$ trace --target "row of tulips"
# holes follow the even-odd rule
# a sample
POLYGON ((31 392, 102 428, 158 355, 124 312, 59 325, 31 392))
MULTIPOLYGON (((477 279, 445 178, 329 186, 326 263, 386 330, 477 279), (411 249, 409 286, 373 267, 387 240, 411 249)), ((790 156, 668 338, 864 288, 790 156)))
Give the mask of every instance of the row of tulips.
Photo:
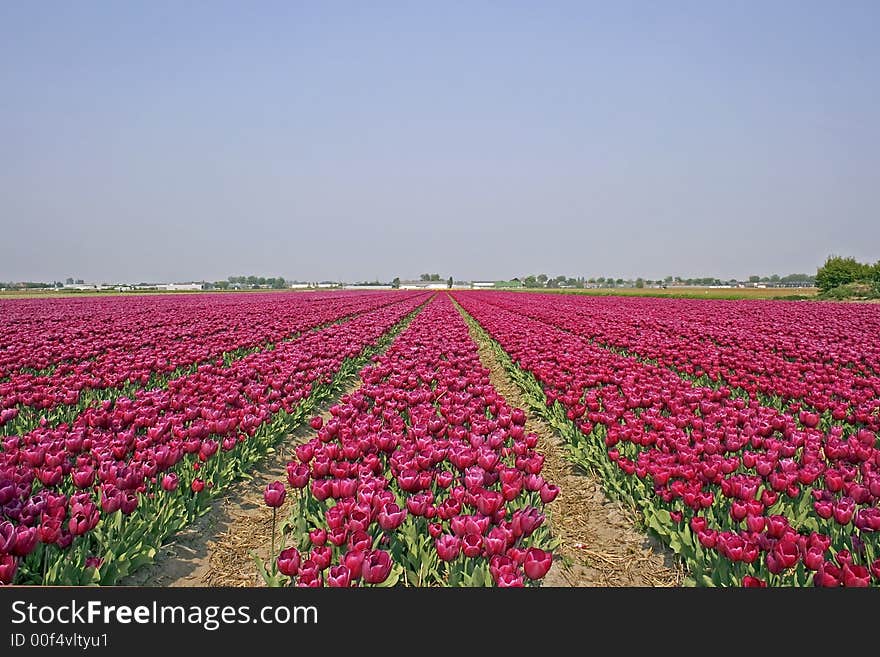
POLYGON ((880 583, 878 532, 880 525, 880 457, 876 434, 868 429, 820 428, 803 425, 791 416, 744 398, 734 398, 727 389, 696 386, 668 370, 603 350, 585 338, 487 303, 482 295, 454 294, 461 305, 496 342, 498 355, 527 394, 534 409, 543 414, 566 439, 573 459, 600 474, 607 490, 642 507, 646 524, 682 556, 696 585, 788 585, 865 586, 880 583))
POLYGON ((167 389, 140 391, 132 399, 122 398, 86 410, 71 424, 36 429, 24 435, 4 437, 0 461, 0 581, 30 584, 113 583, 152 559, 162 540, 205 511, 212 496, 247 470, 267 449, 306 419, 317 405, 326 402, 377 350, 383 348, 427 299, 426 293, 399 297, 396 303, 277 345, 271 350, 255 353, 231 364, 204 364, 195 373, 169 382, 167 389))
POLYGON ((588 338, 601 345, 673 369, 676 373, 713 387, 724 386, 741 395, 796 416, 803 425, 828 427, 840 423, 880 431, 880 340, 880 306, 866 304, 803 303, 757 301, 735 302, 730 301, 602 298, 579 296, 524 295, 508 293, 479 293, 484 301, 588 338))
MULTIPOLYGON (((25 433, 41 421, 51 423, 70 422, 90 404, 132 394, 140 388, 153 389, 194 371, 200 364, 221 358, 227 363, 313 328, 395 302, 400 298, 388 293, 339 296, 272 294, 154 298, 118 298, 102 321, 85 324, 79 315, 64 319, 67 306, 107 305, 107 300, 57 300, 55 322, 38 315, 42 322, 15 322, 3 323, 5 346, 0 352, 7 360, 19 358, 18 368, 0 382, 0 431, 8 435, 25 433), (36 373, 25 368, 41 351, 46 354, 39 363, 53 362, 52 370, 36 373), (69 339, 53 333, 67 330, 69 339), (47 336, 40 335, 41 327, 48 327, 47 336)), ((21 311, 20 304, 29 307, 31 300, 0 302, 5 310, 21 311)))
POLYGON ((264 324, 285 334, 287 321, 296 316, 296 312, 314 303, 347 302, 365 295, 355 292, 309 293, 296 294, 269 292, 246 294, 208 294, 92 297, 55 299, 0 299, 4 320, 0 325, 0 380, 23 370, 50 371, 64 363, 74 364, 97 358, 112 350, 138 350, 147 343, 162 347, 169 342, 181 340, 208 339, 219 334, 257 330, 254 324, 264 324))
POLYGON ((331 419, 312 418, 316 435, 295 449, 296 458, 287 464, 288 481, 271 483, 265 492, 265 502, 277 510, 291 491, 290 514, 282 524, 283 549, 275 556, 269 564, 257 563, 269 585, 324 586, 537 586, 552 565, 552 544, 543 509, 560 491, 540 475, 544 458, 536 450, 537 437, 524 430, 525 412, 509 406, 492 386, 464 322, 446 295, 439 295, 383 355, 361 373, 362 385, 330 409, 331 419))

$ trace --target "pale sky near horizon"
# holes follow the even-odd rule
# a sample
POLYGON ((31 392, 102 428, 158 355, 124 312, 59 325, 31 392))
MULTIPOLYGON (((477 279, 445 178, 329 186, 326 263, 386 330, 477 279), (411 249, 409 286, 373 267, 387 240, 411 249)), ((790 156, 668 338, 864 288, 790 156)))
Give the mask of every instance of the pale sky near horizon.
POLYGON ((506 278, 534 273, 647 278, 812 273, 830 252, 874 262, 880 255, 880 2, 681 2, 183 2, 0 3, 0 280, 160 281, 211 280, 250 274, 312 280, 414 279, 424 271, 462 279, 506 278))

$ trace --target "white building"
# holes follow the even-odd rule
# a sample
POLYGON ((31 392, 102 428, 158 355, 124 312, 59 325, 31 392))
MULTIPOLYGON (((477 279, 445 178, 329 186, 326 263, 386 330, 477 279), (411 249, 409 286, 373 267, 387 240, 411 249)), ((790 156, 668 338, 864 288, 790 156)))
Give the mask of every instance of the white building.
POLYGON ((401 282, 400 289, 407 290, 439 290, 448 289, 448 286, 446 282, 439 281, 406 281, 401 282))
POLYGON ((367 285, 349 284, 345 284, 341 287, 346 290, 388 290, 395 289, 390 285, 367 285))
POLYGON ((195 283, 192 282, 188 283, 175 283, 161 284, 156 286, 158 290, 173 291, 188 291, 203 290, 202 283, 195 283))

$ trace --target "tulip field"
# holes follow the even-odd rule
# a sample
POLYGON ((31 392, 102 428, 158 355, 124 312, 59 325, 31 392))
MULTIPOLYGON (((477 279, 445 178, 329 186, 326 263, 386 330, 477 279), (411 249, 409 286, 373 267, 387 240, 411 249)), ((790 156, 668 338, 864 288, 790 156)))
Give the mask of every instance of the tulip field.
POLYGON ((600 475, 606 490, 640 508, 648 528, 663 539, 683 560, 692 582, 698 585, 791 586, 867 586, 880 584, 880 451, 877 446, 880 406, 880 362, 878 358, 880 308, 871 305, 590 298, 557 299, 538 295, 484 293, 454 295, 463 308, 492 338, 511 375, 527 390, 534 407, 565 437, 572 459, 600 475))
MULTIPOLYGON (((436 297, 385 353, 361 373, 362 386, 331 409, 332 420, 315 422, 316 436, 296 449, 296 458, 287 465, 289 485, 297 491, 298 501, 286 523, 297 544, 283 550, 273 566, 265 570, 267 583, 278 584, 349 586, 354 581, 391 586, 399 581, 412 585, 484 586, 520 586, 541 580, 552 564, 552 543, 544 525, 543 505, 555 499, 559 489, 540 475, 544 457, 536 451, 537 437, 524 431, 525 415, 521 409, 512 409, 492 387, 464 321, 446 295, 436 297)), ((273 506, 272 491, 267 488, 266 503, 273 506)))
POLYGON ((26 366, 17 368, 5 358, 5 377, 0 387, 4 418, 2 451, 0 455, 0 578, 3 582, 57 584, 112 583, 151 560, 162 541, 206 510, 211 494, 242 474, 293 427, 307 419, 315 404, 327 399, 338 387, 337 377, 353 373, 370 350, 428 299, 426 293, 368 294, 329 299, 317 296, 261 295, 196 299, 40 301, 4 302, 3 353, 18 354, 26 366), (119 362, 128 362, 130 376, 105 377, 89 363, 108 363, 108 370, 116 374, 119 362), (173 313, 170 304, 187 320, 174 329, 155 323, 173 313), (19 417, 29 415, 36 404, 48 409, 33 426, 19 417), (27 305, 34 304, 32 315, 51 326, 47 333, 36 332, 27 305), (120 384, 126 394, 100 399, 99 391, 120 384), (101 348, 80 337, 94 326, 101 348), (71 321, 69 344, 60 325, 71 321), (106 315, 103 308, 81 308, 93 304, 112 304, 106 315), (86 389, 99 395, 80 399, 86 389), (152 377, 162 371, 170 374, 158 380, 152 377), (191 368, 173 377, 179 366, 191 368), (249 324, 263 322, 259 332, 249 324), (14 338, 27 334, 21 345, 14 338))
POLYGON ((675 552, 692 586, 880 586, 880 306, 867 304, 600 297, 485 291, 325 292, 0 300, 0 582, 7 584, 114 584, 153 561, 162 544, 205 512, 220 493, 247 474, 277 444, 291 443, 285 477, 259 491, 273 518, 269 558, 242 554, 269 586, 538 586, 558 560, 552 520, 559 487, 541 475, 546 445, 525 427, 527 413, 540 418, 562 437, 568 458, 597 477, 607 495, 636 509, 644 528, 675 552), (527 402, 527 408, 513 408, 491 382, 477 342, 484 344, 527 402), (310 424, 308 437, 289 443, 292 430, 310 424))

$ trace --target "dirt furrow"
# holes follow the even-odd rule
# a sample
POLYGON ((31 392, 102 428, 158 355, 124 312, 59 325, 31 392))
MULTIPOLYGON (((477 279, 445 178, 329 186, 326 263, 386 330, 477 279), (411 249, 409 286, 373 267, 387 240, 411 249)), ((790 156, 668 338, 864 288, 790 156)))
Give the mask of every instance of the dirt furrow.
POLYGON ((578 469, 566 458, 563 440, 540 418, 528 412, 528 405, 519 387, 511 381, 486 338, 471 327, 471 335, 477 344, 481 361, 489 369, 491 383, 511 405, 527 410, 526 430, 539 436, 538 447, 545 456, 543 477, 561 487, 561 493, 548 507, 548 519, 553 535, 561 542, 557 550, 562 558, 553 565, 545 580, 545 586, 584 586, 623 587, 680 586, 684 576, 672 553, 661 544, 638 529, 635 512, 606 497, 597 478, 578 469))

